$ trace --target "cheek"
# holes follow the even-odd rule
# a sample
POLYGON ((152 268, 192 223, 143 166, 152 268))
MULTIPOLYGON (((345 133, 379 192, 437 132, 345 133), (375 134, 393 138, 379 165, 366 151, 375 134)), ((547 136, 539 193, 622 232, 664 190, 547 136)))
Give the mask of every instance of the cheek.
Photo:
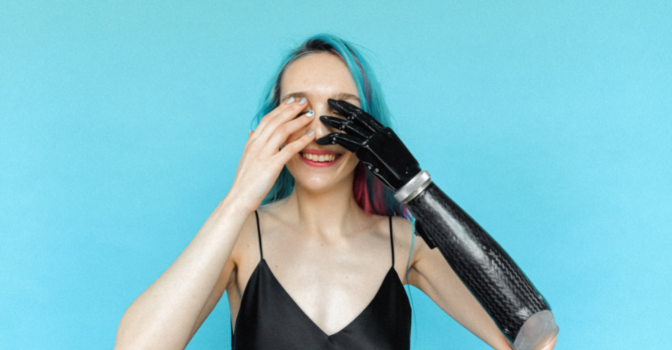
POLYGON ((349 153, 350 157, 349 156, 348 162, 349 166, 353 168, 354 169, 360 161, 359 160, 354 153, 349 153))

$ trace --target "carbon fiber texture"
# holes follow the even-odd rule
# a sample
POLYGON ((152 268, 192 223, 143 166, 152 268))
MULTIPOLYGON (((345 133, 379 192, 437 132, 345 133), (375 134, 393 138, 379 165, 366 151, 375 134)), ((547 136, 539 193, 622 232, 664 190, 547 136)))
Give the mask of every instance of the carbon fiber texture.
POLYGON ((417 197, 408 203, 409 209, 420 225, 416 230, 431 247, 436 246, 458 276, 488 313, 505 336, 512 342, 527 319, 537 312, 551 309, 546 301, 511 258, 492 237, 488 234, 465 212, 433 183, 417 197))

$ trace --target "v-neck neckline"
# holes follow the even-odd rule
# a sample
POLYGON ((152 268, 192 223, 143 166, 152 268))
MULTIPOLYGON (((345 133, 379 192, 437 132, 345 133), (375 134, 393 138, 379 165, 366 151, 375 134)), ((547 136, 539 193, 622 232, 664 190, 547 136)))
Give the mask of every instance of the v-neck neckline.
MULTIPOLYGON (((306 321, 322 335, 329 339, 337 336, 349 328, 359 320, 372 305, 387 282, 390 274, 392 272, 396 273, 394 266, 391 266, 380 285, 374 297, 360 313, 349 323, 338 331, 330 335, 328 334, 313 321, 300 307, 296 301, 292 298, 273 273, 264 258, 261 258, 250 278, 241 299, 241 306, 238 311, 236 319, 236 325, 238 325, 240 317, 242 306, 249 289, 249 282, 253 280, 258 271, 262 266, 266 269, 273 280, 279 286, 282 293, 290 302, 290 303, 306 321)), ((397 274, 397 278, 403 289, 403 285, 397 274)), ((235 337, 235 332, 231 334, 235 337)))

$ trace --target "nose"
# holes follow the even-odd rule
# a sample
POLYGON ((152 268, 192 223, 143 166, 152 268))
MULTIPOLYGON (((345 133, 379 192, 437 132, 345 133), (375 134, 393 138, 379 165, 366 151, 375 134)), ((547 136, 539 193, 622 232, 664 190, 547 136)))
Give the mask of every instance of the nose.
POLYGON ((332 128, 326 125, 319 120, 319 117, 323 115, 330 115, 330 108, 327 102, 327 98, 322 101, 321 100, 317 103, 312 103, 312 109, 315 113, 313 117, 315 119, 307 125, 309 129, 315 131, 316 139, 327 135, 331 133, 337 131, 332 128))

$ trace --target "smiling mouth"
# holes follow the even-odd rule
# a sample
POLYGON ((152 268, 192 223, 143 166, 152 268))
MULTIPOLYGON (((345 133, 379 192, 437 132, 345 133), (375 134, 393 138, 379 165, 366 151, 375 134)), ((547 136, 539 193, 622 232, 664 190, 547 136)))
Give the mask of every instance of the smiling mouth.
POLYGON ((300 152, 301 157, 308 160, 313 161, 311 162, 324 163, 333 162, 342 156, 342 154, 332 154, 320 155, 300 152))
POLYGON ((330 167, 337 163, 340 158, 341 158, 343 154, 322 154, 318 155, 313 153, 309 153, 299 152, 300 157, 303 162, 312 167, 321 168, 330 167))

